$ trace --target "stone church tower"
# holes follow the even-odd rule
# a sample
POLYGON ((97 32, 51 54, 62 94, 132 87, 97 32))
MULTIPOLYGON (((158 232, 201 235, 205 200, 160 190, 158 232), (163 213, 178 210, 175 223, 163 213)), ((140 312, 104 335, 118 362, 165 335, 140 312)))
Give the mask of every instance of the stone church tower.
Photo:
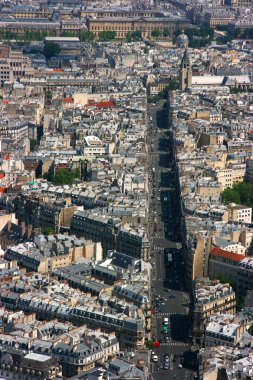
POLYGON ((183 57, 181 62, 180 69, 179 77, 180 81, 180 89, 181 91, 185 91, 187 88, 191 87, 192 83, 192 71, 189 57, 188 53, 188 49, 185 49, 183 57))

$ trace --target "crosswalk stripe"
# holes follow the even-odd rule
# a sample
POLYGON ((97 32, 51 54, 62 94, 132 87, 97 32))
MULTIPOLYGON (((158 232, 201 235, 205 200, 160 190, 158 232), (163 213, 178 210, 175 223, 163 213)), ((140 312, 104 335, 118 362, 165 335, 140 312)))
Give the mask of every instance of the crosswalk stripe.
POLYGON ((181 342, 170 342, 166 343, 160 343, 160 346, 185 346, 188 344, 181 342))
POLYGON ((158 317, 165 316, 177 316, 175 315, 181 316, 181 315, 183 316, 187 314, 179 313, 172 313, 161 312, 154 314, 158 317))

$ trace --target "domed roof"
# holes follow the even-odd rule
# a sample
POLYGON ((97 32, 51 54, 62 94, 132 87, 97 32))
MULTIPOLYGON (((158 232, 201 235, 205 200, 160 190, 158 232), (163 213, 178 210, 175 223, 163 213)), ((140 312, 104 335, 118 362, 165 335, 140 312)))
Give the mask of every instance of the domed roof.
POLYGON ((184 31, 181 32, 183 33, 179 35, 177 39, 178 44, 179 43, 183 43, 188 42, 188 38, 187 35, 184 34, 184 31))

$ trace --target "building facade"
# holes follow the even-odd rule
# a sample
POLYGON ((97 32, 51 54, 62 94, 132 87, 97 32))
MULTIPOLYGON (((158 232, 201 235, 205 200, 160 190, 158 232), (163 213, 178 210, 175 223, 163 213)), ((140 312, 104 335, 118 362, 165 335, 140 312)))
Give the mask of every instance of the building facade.
POLYGON ((221 284, 218 280, 214 281, 204 277, 200 277, 195 280, 193 284, 192 310, 193 326, 193 342, 198 345, 203 346, 204 342, 206 323, 208 318, 213 314, 220 312, 226 314, 235 313, 236 308, 236 304, 235 293, 232 288, 229 284, 221 284))

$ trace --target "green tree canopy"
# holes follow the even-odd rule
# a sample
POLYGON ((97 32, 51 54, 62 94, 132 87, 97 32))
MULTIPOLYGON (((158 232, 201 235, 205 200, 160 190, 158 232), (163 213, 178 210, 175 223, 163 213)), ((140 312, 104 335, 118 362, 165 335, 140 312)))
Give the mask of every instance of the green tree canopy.
POLYGON ((78 35, 79 34, 74 32, 70 32, 64 31, 66 32, 62 32, 60 36, 63 37, 77 37, 78 35))
POLYGON ((165 27, 163 30, 163 37, 167 37, 171 34, 170 33, 169 29, 165 27))
POLYGON ((239 311, 243 309, 245 304, 243 299, 239 297, 237 297, 236 300, 236 310, 239 311))
POLYGON ((142 40, 142 32, 140 31, 136 31, 132 32, 129 32, 126 37, 126 40, 129 42, 135 41, 139 41, 142 40))
POLYGON ((249 328, 248 331, 249 334, 252 335, 253 335, 253 323, 252 323, 249 328))
MULTIPOLYGON (((206 27, 202 27, 198 28, 186 28, 183 32, 187 35, 189 42, 189 47, 196 48, 198 48, 206 46, 210 44, 214 37, 214 32, 212 28, 206 27)), ((175 43, 177 37, 182 33, 182 29, 181 28, 174 30, 174 36, 173 40, 175 43)))
POLYGON ((168 85, 158 94, 160 98, 167 99, 168 97, 168 92, 173 90, 177 90, 179 87, 179 83, 176 79, 172 79, 168 85))
POLYGON ((161 33, 160 33, 159 29, 155 29, 151 32, 151 36, 156 38, 160 36, 161 33))
POLYGON ((100 32, 99 33, 99 39, 102 41, 108 41, 112 40, 116 37, 117 33, 114 31, 102 31, 100 32))
POLYGON ((53 228, 49 227, 46 227, 42 229, 42 234, 47 236, 55 233, 55 230, 53 228))
POLYGON ((227 204, 232 203, 240 204, 240 196, 238 192, 231 188, 226 188, 221 194, 222 201, 227 204))
POLYGON ((80 40, 83 41, 92 42, 95 38, 95 34, 91 32, 86 30, 82 30, 80 33, 80 40))
POLYGON ((150 350, 151 350, 155 347, 153 345, 153 340, 146 340, 145 345, 146 343, 146 348, 150 350))
POLYGON ((56 185, 62 185, 66 184, 71 185, 76 178, 80 178, 80 173, 79 169, 75 169, 71 171, 70 171, 66 169, 61 169, 57 171, 56 171, 55 175, 52 178, 52 183, 56 185))
POLYGON ((53 57, 54 56, 59 54, 61 50, 59 45, 57 43, 53 43, 49 42, 51 43, 47 43, 44 45, 44 49, 43 52, 46 58, 49 59, 53 57))
POLYGON ((245 206, 253 208, 253 184, 248 183, 244 182, 240 182, 242 183, 235 184, 232 188, 228 188, 224 190, 221 194, 221 197, 224 203, 229 204, 227 203, 232 203, 241 204, 245 206))

